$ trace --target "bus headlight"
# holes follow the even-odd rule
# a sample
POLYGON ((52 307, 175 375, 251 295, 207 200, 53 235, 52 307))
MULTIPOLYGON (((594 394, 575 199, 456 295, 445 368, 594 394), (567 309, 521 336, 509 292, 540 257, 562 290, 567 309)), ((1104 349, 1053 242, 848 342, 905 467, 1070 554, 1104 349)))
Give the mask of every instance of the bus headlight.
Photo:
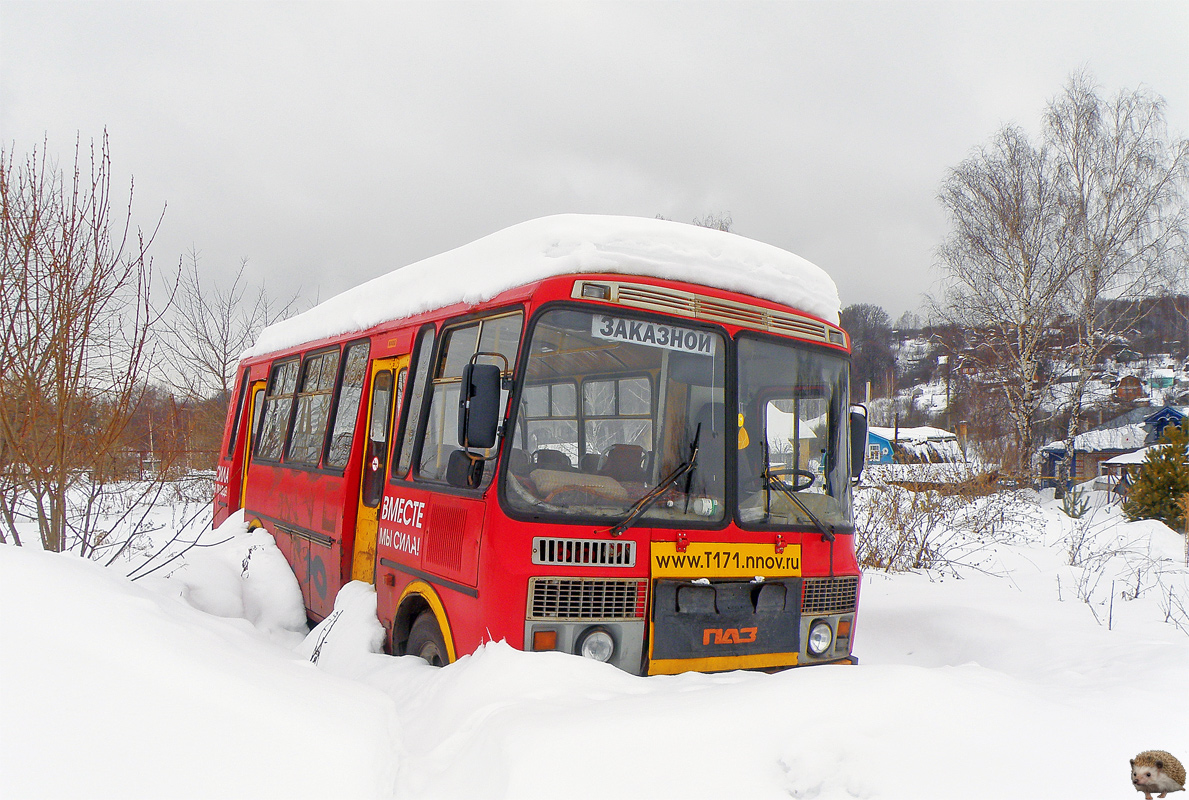
POLYGON ((812 625, 809 632, 807 646, 810 653, 816 656, 821 656, 829 650, 833 641, 833 633, 828 623, 824 621, 818 621, 812 625))
POLYGON ((608 662, 614 653, 614 641, 609 632, 602 627, 594 627, 585 631, 578 640, 576 650, 581 656, 601 662, 608 662))

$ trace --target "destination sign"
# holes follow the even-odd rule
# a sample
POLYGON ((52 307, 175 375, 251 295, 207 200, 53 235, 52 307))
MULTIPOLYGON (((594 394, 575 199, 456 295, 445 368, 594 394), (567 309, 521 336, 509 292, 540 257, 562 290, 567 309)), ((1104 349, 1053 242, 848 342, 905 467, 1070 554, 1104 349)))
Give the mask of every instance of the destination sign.
POLYGON ((595 337, 606 340, 627 342, 708 356, 714 356, 715 336, 709 333, 672 325, 601 315, 597 315, 592 318, 591 334, 595 337))

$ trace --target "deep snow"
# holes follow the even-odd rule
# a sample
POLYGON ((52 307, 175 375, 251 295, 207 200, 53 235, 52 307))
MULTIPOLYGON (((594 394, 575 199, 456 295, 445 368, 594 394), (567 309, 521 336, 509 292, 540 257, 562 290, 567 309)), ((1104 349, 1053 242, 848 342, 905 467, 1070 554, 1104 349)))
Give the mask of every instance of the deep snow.
POLYGON ((1127 760, 1141 750, 1158 747, 1189 758, 1189 636, 1166 618, 1165 590, 1185 601, 1182 538, 1157 523, 1124 523, 1109 509, 1099 509, 1081 553, 1094 570, 1067 565, 1073 524, 1051 500, 1034 511, 1035 524, 994 549, 988 573, 865 575, 856 645, 861 666, 645 678, 563 654, 526 654, 496 642, 444 669, 375 653, 381 637, 372 587, 356 583, 343 589, 333 616, 305 637, 296 583, 269 537, 233 519, 209 537, 232 539, 219 547, 191 551, 171 573, 135 582, 89 561, 9 546, 0 546, 0 793, 5 797, 507 797, 1132 798, 1127 760), (1138 570, 1140 599, 1122 599, 1138 570))

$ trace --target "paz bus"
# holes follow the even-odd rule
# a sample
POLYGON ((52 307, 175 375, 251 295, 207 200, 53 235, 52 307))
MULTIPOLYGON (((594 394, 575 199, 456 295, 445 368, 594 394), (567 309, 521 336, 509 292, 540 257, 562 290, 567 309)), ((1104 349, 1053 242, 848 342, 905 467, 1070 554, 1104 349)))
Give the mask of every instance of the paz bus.
POLYGON ((573 652, 643 675, 856 662, 852 654, 860 575, 855 553, 851 486, 861 473, 866 435, 866 411, 849 403, 849 341, 839 324, 837 287, 821 269, 786 251, 730 233, 663 220, 565 215, 529 221, 374 279, 264 330, 240 362, 217 471, 215 522, 242 509, 249 526, 267 528, 293 568, 312 622, 330 615, 337 591, 352 579, 374 584, 388 651, 445 665, 493 640, 529 651, 573 652))

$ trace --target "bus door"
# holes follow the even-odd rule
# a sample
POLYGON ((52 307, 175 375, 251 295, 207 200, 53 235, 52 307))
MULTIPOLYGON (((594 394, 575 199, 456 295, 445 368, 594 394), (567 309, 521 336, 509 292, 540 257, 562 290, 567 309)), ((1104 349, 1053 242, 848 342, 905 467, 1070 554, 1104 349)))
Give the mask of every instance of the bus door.
POLYGON ((371 391, 362 464, 352 572, 352 579, 375 583, 378 512, 384 489, 394 419, 399 419, 399 411, 408 356, 398 358, 378 359, 372 365, 371 391))
POLYGON ((241 463, 239 507, 246 509, 247 505, 248 466, 251 458, 256 424, 265 396, 266 381, 259 380, 252 383, 248 395, 248 401, 246 411, 244 439, 245 443, 241 463))

